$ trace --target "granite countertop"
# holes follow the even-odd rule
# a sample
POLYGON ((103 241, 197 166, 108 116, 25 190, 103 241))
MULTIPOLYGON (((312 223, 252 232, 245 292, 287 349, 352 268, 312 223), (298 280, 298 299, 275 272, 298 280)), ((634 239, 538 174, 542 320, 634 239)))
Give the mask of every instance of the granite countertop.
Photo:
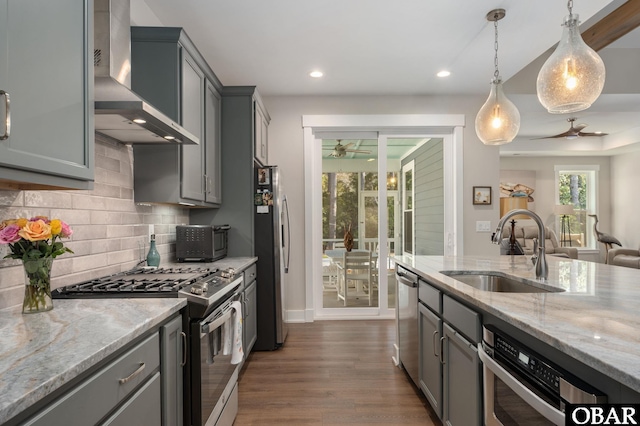
POLYGON ((497 317, 610 377, 640 393, 640 270, 596 263, 548 256, 549 274, 547 285, 562 288, 564 292, 534 293, 507 293, 489 292, 476 289, 440 273, 440 271, 464 270, 469 271, 500 271, 505 274, 536 281, 534 268, 528 256, 495 256, 491 257, 471 256, 454 257, 432 256, 396 256, 396 262, 421 275, 429 278, 431 282, 461 299, 497 317))
POLYGON ((159 298, 152 299, 54 299, 54 310, 42 313, 22 315, 20 306, 0 310, 0 425, 48 395, 138 337, 151 330, 186 306, 186 298, 159 298))

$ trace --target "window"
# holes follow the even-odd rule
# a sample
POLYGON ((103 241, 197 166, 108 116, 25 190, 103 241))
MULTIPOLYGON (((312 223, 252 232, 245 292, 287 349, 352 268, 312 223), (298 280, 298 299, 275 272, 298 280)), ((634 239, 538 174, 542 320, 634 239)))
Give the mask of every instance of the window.
POLYGON ((412 161, 402 167, 402 197, 404 238, 403 243, 403 253, 408 254, 413 254, 415 238, 413 229, 414 229, 413 203, 414 195, 414 188, 413 184, 414 178, 414 161, 412 161))
POLYGON ((562 228, 562 218, 557 216, 556 229, 558 239, 563 241, 563 245, 569 245, 580 248, 597 249, 597 241, 593 233, 593 218, 589 217, 590 214, 597 214, 596 208, 597 204, 597 186, 599 166, 592 166, 588 165, 582 166, 572 165, 570 166, 555 166, 557 197, 557 204, 570 205, 574 206, 574 215, 568 216, 568 221, 565 226, 566 237, 561 236, 562 228))

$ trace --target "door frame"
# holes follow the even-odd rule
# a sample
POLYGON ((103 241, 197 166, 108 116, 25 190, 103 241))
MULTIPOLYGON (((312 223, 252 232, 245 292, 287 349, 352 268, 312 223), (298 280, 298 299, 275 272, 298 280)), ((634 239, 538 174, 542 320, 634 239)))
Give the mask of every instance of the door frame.
MULTIPOLYGON (((321 287, 317 281, 322 279, 322 266, 320 260, 322 256, 322 189, 321 184, 322 162, 322 138, 340 138, 340 132, 352 132, 350 138, 358 138, 354 132, 364 132, 363 138, 383 138, 385 143, 379 147, 380 158, 386 158, 386 137, 443 137, 444 160, 445 196, 444 255, 455 255, 462 251, 463 238, 462 225, 463 214, 462 210, 463 132, 465 117, 461 114, 430 114, 422 115, 410 114, 408 115, 302 115, 304 149, 305 181, 305 228, 306 239, 305 244, 305 322, 312 322, 316 319, 348 319, 393 318, 393 310, 385 309, 383 313, 379 308, 358 308, 357 313, 346 308, 327 316, 319 315, 318 310, 314 305, 314 292, 321 287)), ((379 226, 383 229, 387 228, 386 204, 382 202, 379 206, 379 226)), ((378 161, 378 176, 386 176, 387 161, 378 161)), ((379 259, 387 258, 387 247, 381 241, 379 259)), ((386 274, 379 279, 386 279, 386 274)))

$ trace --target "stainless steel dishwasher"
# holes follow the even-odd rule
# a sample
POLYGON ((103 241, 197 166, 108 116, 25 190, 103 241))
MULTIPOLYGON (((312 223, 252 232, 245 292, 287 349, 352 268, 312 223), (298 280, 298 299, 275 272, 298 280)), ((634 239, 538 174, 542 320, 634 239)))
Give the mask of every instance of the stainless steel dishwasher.
POLYGON ((401 364, 417 386, 419 387, 419 342, 418 319, 418 279, 417 275, 398 265, 396 269, 396 275, 398 294, 398 304, 396 312, 398 324, 398 334, 399 356, 401 364))

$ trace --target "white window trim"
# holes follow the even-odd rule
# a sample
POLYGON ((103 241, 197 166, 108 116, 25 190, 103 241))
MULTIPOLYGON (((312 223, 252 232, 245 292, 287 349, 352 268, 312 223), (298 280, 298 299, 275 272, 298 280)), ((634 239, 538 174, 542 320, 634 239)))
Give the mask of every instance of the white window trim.
MULTIPOLYGON (((555 165, 554 168, 555 190, 555 203, 559 203, 559 173, 576 172, 576 173, 591 172, 593 173, 593 182, 588 182, 589 198, 589 204, 586 208, 593 214, 599 215, 597 208, 599 197, 599 177, 600 165, 584 165, 572 164, 570 165, 555 165)), ((593 235, 592 227, 587 224, 586 229, 590 236, 590 241, 595 241, 594 247, 577 247, 578 251, 585 254, 595 254, 600 252, 596 237, 597 236, 593 235)))
POLYGON ((405 229, 405 216, 407 201, 406 181, 405 180, 407 172, 411 171, 412 176, 412 187, 410 193, 412 201, 412 206, 411 210, 412 214, 412 220, 411 227, 412 225, 411 245, 412 253, 405 252, 404 241, 404 237, 402 240, 402 254, 408 256, 414 256, 416 247, 415 234, 415 184, 416 180, 415 171, 415 160, 411 160, 401 168, 401 218, 403 234, 405 229))

